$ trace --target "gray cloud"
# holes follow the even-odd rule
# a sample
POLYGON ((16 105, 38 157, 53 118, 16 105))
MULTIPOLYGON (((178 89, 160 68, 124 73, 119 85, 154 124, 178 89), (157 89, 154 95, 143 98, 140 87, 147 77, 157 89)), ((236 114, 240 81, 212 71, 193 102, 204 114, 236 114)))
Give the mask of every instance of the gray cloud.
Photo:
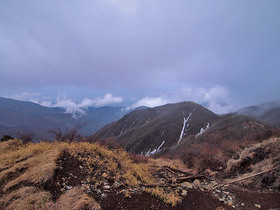
POLYGON ((187 99, 190 101, 193 101, 197 103, 202 104, 208 108, 215 113, 222 114, 234 111, 238 108, 233 101, 230 105, 225 102, 229 102, 230 94, 228 90, 224 87, 220 86, 216 86, 208 89, 204 88, 200 88, 186 87, 181 89, 176 92, 170 92, 166 95, 164 95, 157 97, 145 97, 126 107, 126 110, 130 110, 142 106, 154 107, 162 105, 169 103, 175 103, 183 101, 187 99))
MULTIPOLYGON (((280 58, 280 30, 279 26, 280 12, 280 4, 278 0, 264 1, 259 0, 245 1, 162 1, 133 0, 129 1, 121 0, 76 1, 72 0, 64 1, 35 1, 29 0, 17 1, 0 1, 0 61, 1 95, 15 95, 24 91, 33 93, 40 92, 44 95, 50 95, 54 98, 59 91, 64 90, 80 100, 87 97, 100 97, 109 92, 127 98, 135 97, 137 101, 145 97, 156 98, 190 88, 197 90, 202 89, 208 90, 216 86, 224 87, 230 94, 229 102, 248 104, 258 103, 279 98, 280 83, 275 78, 279 78, 280 58), (86 92, 91 95, 79 96, 86 92)), ((181 100, 189 100, 193 98, 187 95, 181 100)))
MULTIPOLYGON (((66 93, 58 95, 56 103, 50 105, 50 107, 60 107, 65 109, 66 113, 72 113, 74 117, 78 117, 80 115, 85 115, 86 113, 87 112, 83 109, 85 108, 94 106, 97 107, 109 105, 119 104, 123 101, 123 97, 115 97, 111 94, 107 93, 104 97, 99 97, 95 99, 91 99, 87 98, 83 99, 81 103, 77 103, 68 98, 66 93)), ((39 104, 43 105, 48 105, 51 103, 47 103, 47 101, 44 101, 39 104)))

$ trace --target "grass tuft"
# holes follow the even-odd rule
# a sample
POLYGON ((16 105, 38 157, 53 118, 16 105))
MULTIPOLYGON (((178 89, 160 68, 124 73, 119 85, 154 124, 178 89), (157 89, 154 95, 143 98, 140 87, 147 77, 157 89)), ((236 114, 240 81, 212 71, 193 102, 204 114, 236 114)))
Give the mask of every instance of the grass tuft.
POLYGON ((175 191, 176 192, 170 191, 172 192, 166 192, 163 188, 157 187, 155 188, 146 188, 143 190, 157 197, 165 202, 165 203, 170 204, 173 206, 176 206, 177 204, 177 203, 181 202, 181 197, 179 197, 177 192, 175 191))

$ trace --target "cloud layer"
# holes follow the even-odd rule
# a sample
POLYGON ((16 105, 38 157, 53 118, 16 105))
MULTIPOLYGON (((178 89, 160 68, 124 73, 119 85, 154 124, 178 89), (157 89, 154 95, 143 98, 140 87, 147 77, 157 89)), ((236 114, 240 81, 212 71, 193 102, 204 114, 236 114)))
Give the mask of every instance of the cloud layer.
MULTIPOLYGON (((235 103, 254 104, 279 99, 280 84, 276 78, 280 78, 280 30, 279 26, 280 12, 280 0, 216 1, 201 0, 179 1, 157 0, 153 1, 143 0, 100 0, 94 1, 86 0, 78 2, 74 0, 48 1, 10 1, 0 1, 0 95, 15 95, 21 92, 38 93, 55 98, 58 92, 67 92, 73 101, 81 101, 85 99, 84 103, 96 104, 95 99, 84 98, 97 98, 108 93, 128 99, 135 99, 134 103, 145 104, 159 104, 163 101, 170 100, 184 94, 183 100, 202 98, 207 101, 214 93, 216 87, 223 87, 230 95, 230 100, 235 103)), ((49 105, 48 100, 44 100, 44 105, 49 105)), ((111 100, 109 95, 104 101, 111 100)), ((216 92, 215 95, 224 94, 216 92)))
POLYGON ((230 94, 228 90, 224 87, 220 86, 216 86, 208 89, 204 88, 193 88, 191 87, 183 88, 179 91, 175 93, 170 93, 169 95, 157 97, 145 97, 130 105, 126 107, 127 110, 131 110, 141 106, 153 107, 163 105, 169 103, 176 103, 184 101, 193 101, 199 104, 203 105, 215 113, 222 114, 230 112, 235 111, 238 107, 233 104, 227 104, 231 102, 230 100, 230 94))
POLYGON ((46 107, 57 107, 64 108, 66 113, 74 114, 72 115, 76 118, 77 118, 83 115, 87 115, 85 109, 89 107, 99 107, 103 106, 119 104, 124 101, 122 97, 114 97, 112 94, 108 93, 103 96, 105 97, 98 97, 94 99, 85 98, 79 103, 76 102, 69 98, 68 99, 67 93, 62 93, 58 94, 56 101, 57 102, 53 102, 45 99, 49 99, 49 97, 41 97, 42 95, 43 94, 38 92, 36 93, 23 92, 23 93, 17 95, 7 96, 8 98, 12 98, 17 100, 30 101, 46 107))
POLYGON ((91 107, 97 107, 116 104, 123 102, 123 98, 121 97, 115 97, 111 94, 107 93, 103 98, 90 99, 86 98, 80 103, 76 103, 70 99, 67 98, 67 94, 61 94, 57 97, 57 101, 56 103, 51 105, 51 107, 60 107, 65 109, 66 113, 70 113, 73 114, 74 117, 78 117, 86 114, 86 110, 85 112, 84 108, 91 107))

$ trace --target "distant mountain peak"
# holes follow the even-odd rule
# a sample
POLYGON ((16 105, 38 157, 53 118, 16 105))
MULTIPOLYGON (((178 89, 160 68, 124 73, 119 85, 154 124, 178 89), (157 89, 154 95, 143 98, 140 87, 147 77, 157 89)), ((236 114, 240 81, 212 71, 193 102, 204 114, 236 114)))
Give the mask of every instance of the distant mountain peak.
POLYGON ((190 101, 163 105, 158 107, 136 110, 131 112, 119 120, 108 125, 95 133, 94 137, 102 141, 112 137, 116 138, 117 142, 124 146, 127 150, 135 152, 139 154, 154 153, 151 151, 158 151, 167 147, 178 145, 186 135, 195 135, 200 132, 203 127, 207 126, 207 123, 211 123, 220 117, 209 110, 198 104, 190 101))
POLYGON ((268 124, 275 126, 279 128, 280 128, 280 102, 274 101, 273 102, 265 103, 258 105, 245 107, 240 109, 235 112, 238 114, 253 117, 268 124))

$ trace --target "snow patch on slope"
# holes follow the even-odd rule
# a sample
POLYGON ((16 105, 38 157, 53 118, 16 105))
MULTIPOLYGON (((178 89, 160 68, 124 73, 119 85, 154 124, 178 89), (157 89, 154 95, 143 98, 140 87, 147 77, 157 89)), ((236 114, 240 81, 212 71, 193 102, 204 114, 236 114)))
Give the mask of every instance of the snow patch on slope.
POLYGON ((208 122, 206 127, 205 128, 201 128, 200 132, 195 136, 197 137, 201 135, 207 130, 208 130, 208 129, 210 126, 209 122, 208 122))
POLYGON ((187 120, 184 116, 183 120, 184 118, 183 127, 181 131, 181 132, 177 145, 179 145, 184 135, 184 131, 185 131, 186 124, 189 120, 192 114, 191 112, 188 117, 187 116, 187 120))
MULTIPOLYGON (((145 153, 145 156, 148 156, 153 155, 159 152, 161 148, 165 142, 166 141, 163 141, 158 148, 154 149, 151 151, 151 149, 147 150, 149 151, 145 153)), ((142 152, 141 154, 143 154, 142 152)))

